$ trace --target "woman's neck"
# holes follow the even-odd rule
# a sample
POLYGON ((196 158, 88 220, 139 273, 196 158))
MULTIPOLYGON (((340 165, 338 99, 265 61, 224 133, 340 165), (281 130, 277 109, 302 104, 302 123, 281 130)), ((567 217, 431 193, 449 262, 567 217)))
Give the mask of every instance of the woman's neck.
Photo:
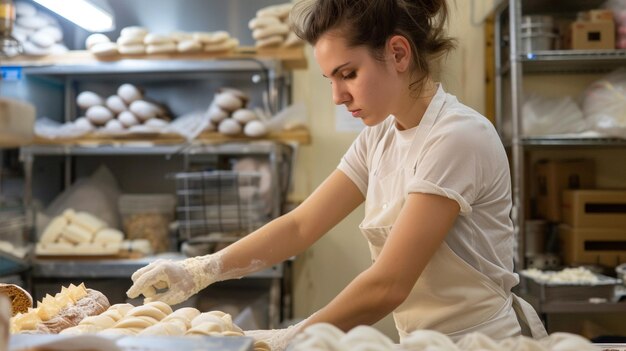
POLYGON ((401 101, 399 108, 394 115, 396 122, 396 127, 400 130, 405 130, 415 127, 419 124, 431 101, 437 91, 438 86, 431 78, 427 78, 417 92, 413 90, 407 89, 406 94, 400 101, 401 101), (415 96, 417 94, 420 96, 415 96))

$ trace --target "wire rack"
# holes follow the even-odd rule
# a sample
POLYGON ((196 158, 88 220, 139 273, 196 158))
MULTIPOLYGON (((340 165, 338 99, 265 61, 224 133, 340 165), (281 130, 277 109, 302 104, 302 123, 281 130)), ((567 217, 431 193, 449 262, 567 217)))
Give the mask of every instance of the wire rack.
POLYGON ((203 171, 201 172, 183 172, 172 175, 176 182, 177 208, 177 217, 181 239, 186 240, 215 233, 221 233, 237 235, 248 233, 266 223, 269 219, 264 210, 266 205, 260 194, 259 189, 261 174, 257 172, 211 171, 203 171))

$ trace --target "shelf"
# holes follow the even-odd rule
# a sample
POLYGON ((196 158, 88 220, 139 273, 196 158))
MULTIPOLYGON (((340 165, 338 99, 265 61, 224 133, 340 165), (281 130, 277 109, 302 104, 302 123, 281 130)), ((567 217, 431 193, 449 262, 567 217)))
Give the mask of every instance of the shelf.
POLYGON ((99 58, 87 51, 70 51, 64 54, 41 56, 20 56, 2 61, 1 66, 22 67, 24 74, 58 75, 79 74, 115 74, 161 72, 233 71, 254 71, 263 68, 271 68, 272 63, 277 61, 281 63, 285 69, 304 69, 308 67, 303 47, 283 49, 257 49, 245 47, 240 47, 235 51, 228 53, 216 54, 210 53, 134 55, 118 55, 99 58))
POLYGON ((548 137, 526 137, 522 138, 522 146, 543 147, 545 146, 550 147, 626 147, 626 139, 616 138, 605 138, 601 137, 589 138, 576 138, 553 136, 548 137))
POLYGON ((20 148, 21 157, 33 156, 76 155, 168 155, 185 153, 189 154, 200 153, 241 154, 254 154, 270 152, 274 148, 275 142, 288 143, 295 143, 301 145, 308 145, 311 141, 311 137, 307 129, 302 128, 294 130, 272 133, 262 139, 256 139, 244 137, 230 137, 214 132, 202 134, 192 142, 188 142, 178 135, 161 135, 149 138, 128 137, 126 138, 84 137, 76 139, 56 140, 37 138, 33 144, 20 148))
POLYGON ((553 50, 549 51, 539 51, 519 56, 523 66, 524 73, 557 73, 566 72, 570 73, 575 72, 583 73, 587 72, 591 73, 606 72, 622 67, 626 65, 626 50, 553 50))
MULTIPOLYGON (((176 260, 181 260, 187 258, 181 254, 173 253, 168 253, 160 255, 136 259, 44 259, 38 258, 33 261, 32 266, 32 275, 36 278, 129 278, 135 271, 160 258, 176 260)), ((281 278, 283 274, 283 266, 279 264, 247 276, 245 278, 268 279, 281 278)))

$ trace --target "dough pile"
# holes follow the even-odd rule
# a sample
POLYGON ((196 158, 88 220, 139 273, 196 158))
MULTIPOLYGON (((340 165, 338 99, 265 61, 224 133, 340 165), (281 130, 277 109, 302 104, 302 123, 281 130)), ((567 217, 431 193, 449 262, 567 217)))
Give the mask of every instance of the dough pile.
POLYGON ((35 6, 28 2, 22 1, 15 1, 16 20, 11 34, 21 43, 24 50, 24 54, 35 56, 42 56, 50 54, 61 54, 67 52, 68 48, 63 43, 63 34, 59 22, 51 16, 43 12, 39 12, 35 6))
POLYGON ((229 33, 225 31, 203 32, 186 32, 178 31, 167 34, 150 33, 147 28, 136 26, 130 26, 122 29, 115 43, 110 41, 110 39, 101 33, 93 34, 86 39, 85 47, 92 53, 97 56, 130 55, 186 53, 208 52, 209 53, 223 53, 231 51, 238 47, 239 43, 238 39, 231 37, 229 33))
POLYGON ((230 136, 244 134, 250 137, 262 137, 268 133, 268 129, 265 124, 261 121, 259 115, 254 110, 245 108, 249 98, 244 92, 233 88, 222 88, 217 91, 212 102, 206 112, 206 116, 210 122, 205 131, 217 131, 222 134, 230 136))
POLYGON ((71 209, 67 209, 63 214, 54 218, 43 231, 35 248, 35 253, 39 255, 73 255, 82 254, 86 255, 95 254, 117 254, 120 250, 124 235, 120 231, 107 227, 106 223, 88 212, 76 212, 71 209))
MULTIPOLYGON (((243 330, 233 323, 231 315, 220 311, 214 311, 202 313, 197 309, 189 307, 181 308, 173 311, 169 305, 158 301, 154 301, 138 306, 134 306, 130 304, 118 304, 110 306, 107 310, 98 315, 85 318, 76 326, 63 330, 60 334, 76 335, 90 333, 105 335, 174 336, 244 336, 243 330)), ((255 351, 270 351, 269 347, 263 342, 255 342, 255 351)))
POLYGON ((299 38, 291 30, 289 24, 289 14, 293 6, 293 3, 283 3, 285 4, 273 5, 259 9, 256 13, 256 17, 249 21, 248 26, 252 31, 252 37, 255 39, 257 48, 281 47, 293 47, 303 45, 304 41, 299 38))
POLYGON ((301 333, 292 341, 287 349, 289 351, 338 351, 361 350, 393 351, 404 350, 453 351, 490 351, 513 350, 536 351, 593 351, 598 349, 590 341, 578 335, 566 333, 554 333, 544 339, 536 340, 528 337, 520 336, 497 341, 479 333, 468 333, 455 343, 447 336, 439 332, 428 330, 419 330, 412 333, 399 344, 395 344, 387 337, 373 327, 365 326, 359 326, 346 333, 330 324, 321 323, 310 326, 301 333))
POLYGON ((25 313, 19 313, 11 319, 10 332, 13 333, 56 334, 65 329, 76 325, 87 316, 97 315, 105 311, 109 306, 108 300, 101 292, 94 290, 85 288, 84 284, 76 286, 72 284, 68 287, 62 287, 61 291, 53 296, 47 295, 38 303, 36 308, 31 308, 25 313))
POLYGON ((84 116, 78 117, 73 123, 78 129, 90 132, 95 130, 102 134, 141 133, 158 133, 163 131, 168 125, 170 118, 168 110, 164 105, 149 101, 145 98, 142 90, 134 85, 126 83, 119 86, 116 93, 105 98, 94 92, 84 91, 79 94, 76 99, 77 106, 84 112, 84 116))

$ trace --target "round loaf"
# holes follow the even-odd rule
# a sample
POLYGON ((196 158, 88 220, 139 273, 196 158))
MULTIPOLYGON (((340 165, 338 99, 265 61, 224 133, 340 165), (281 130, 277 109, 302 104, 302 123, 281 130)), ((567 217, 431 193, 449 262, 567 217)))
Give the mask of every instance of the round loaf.
POLYGON ((31 295, 27 291, 20 287, 16 285, 12 284, 0 284, 0 294, 7 296, 10 301, 12 314, 13 316, 19 313, 26 313, 33 305, 33 301, 31 295))
POLYGON ((105 124, 104 129, 109 132, 120 132, 124 130, 125 128, 121 122, 119 120, 115 119, 111 119, 105 124))
POLYGON ((208 109, 207 112, 207 116, 211 122, 215 123, 219 123, 220 122, 228 117, 228 112, 224 110, 215 104, 211 104, 208 109))

